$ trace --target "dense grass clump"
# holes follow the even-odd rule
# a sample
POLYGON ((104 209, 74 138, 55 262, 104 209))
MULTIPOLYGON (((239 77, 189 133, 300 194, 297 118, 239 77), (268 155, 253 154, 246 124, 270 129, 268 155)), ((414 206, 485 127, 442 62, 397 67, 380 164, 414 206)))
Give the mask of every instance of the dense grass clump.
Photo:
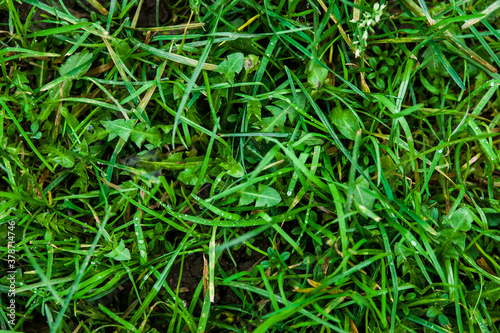
POLYGON ((500 1, 472 1, 451 2, 404 0, 396 1, 278 0, 154 1, 0 0, 0 225, 1 275, 0 332, 417 332, 500 332, 500 176, 499 163, 500 89, 500 1))

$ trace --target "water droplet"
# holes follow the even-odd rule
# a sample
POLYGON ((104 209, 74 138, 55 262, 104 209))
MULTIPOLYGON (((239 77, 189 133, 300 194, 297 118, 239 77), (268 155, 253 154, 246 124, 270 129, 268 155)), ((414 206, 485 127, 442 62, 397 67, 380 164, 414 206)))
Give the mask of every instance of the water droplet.
POLYGON ((287 196, 291 196, 292 195, 292 191, 290 190, 288 191, 287 192, 287 196))
POLYGON ((411 243, 414 247, 415 246, 418 244, 413 240, 412 239, 411 243))
POLYGON ((481 195, 480 200, 484 200, 485 198, 486 197, 482 196, 481 195))
POLYGON ((153 68, 151 69, 156 69, 158 67, 155 65, 150 66, 153 68))
POLYGON ((443 153, 443 149, 439 149, 438 152, 438 153, 442 154, 440 153, 443 153))
POLYGON ((143 244, 144 242, 142 239, 138 241, 139 244, 143 244))

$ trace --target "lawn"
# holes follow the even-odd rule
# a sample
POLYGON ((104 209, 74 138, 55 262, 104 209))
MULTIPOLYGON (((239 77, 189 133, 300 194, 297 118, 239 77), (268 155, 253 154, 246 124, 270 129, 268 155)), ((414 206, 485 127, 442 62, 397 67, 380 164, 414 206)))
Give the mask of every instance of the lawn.
POLYGON ((0 332, 145 332, 321 332, 500 332, 500 0, 421 1, 307 0, 217 0, 213 1, 93 0, 0 0, 0 291, 0 332))

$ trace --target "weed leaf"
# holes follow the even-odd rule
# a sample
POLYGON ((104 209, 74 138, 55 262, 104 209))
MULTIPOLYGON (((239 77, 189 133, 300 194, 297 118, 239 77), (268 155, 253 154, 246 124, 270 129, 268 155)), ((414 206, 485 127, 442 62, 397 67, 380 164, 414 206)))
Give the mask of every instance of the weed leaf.
POLYGON ((254 185, 247 186, 244 190, 238 191, 238 195, 240 195, 239 206, 243 206, 251 204, 256 200, 255 207, 271 207, 275 206, 281 202, 281 197, 277 191, 273 188, 269 186, 265 185, 259 184, 258 190, 257 191, 254 185))
POLYGON ((328 70, 319 64, 313 59, 310 63, 310 69, 307 78, 308 83, 314 88, 312 89, 318 90, 321 88, 325 81, 328 75, 328 70))
POLYGON ((226 60, 221 63, 217 68, 216 71, 224 75, 227 81, 234 85, 234 80, 235 74, 240 73, 243 68, 244 62, 244 57, 243 53, 234 53, 229 55, 226 60))
POLYGON ((249 100, 247 106, 247 119, 251 119, 252 116, 256 117, 260 122, 262 120, 261 116, 261 112, 262 106, 260 101, 256 100, 249 100))
POLYGON ((355 115, 351 111, 347 109, 343 109, 339 107, 337 107, 332 110, 330 114, 330 118, 333 123, 343 135, 347 138, 351 140, 355 140, 356 134, 360 127, 358 120, 355 115))
POLYGON ((92 64, 91 59, 93 58, 93 54, 87 51, 83 51, 75 54, 68 58, 66 62, 61 66, 59 72, 61 76, 65 75, 70 74, 69 78, 72 79, 79 78, 89 70, 92 64))
POLYGON ((44 151, 48 153, 47 161, 54 163, 54 167, 59 165, 65 168, 71 168, 74 166, 75 160, 73 156, 60 144, 57 147, 53 144, 46 147, 44 151))
POLYGON ((256 203, 256 207, 271 207, 275 206, 281 202, 281 197, 277 191, 273 188, 265 185, 259 184, 258 192, 257 197, 256 203))
POLYGON ((239 202, 238 206, 244 206, 248 205, 252 203, 256 200, 257 194, 257 193, 256 189, 254 185, 249 185, 243 190, 237 192, 240 196, 239 202))
POLYGON ((131 259, 130 251, 126 248, 123 239, 122 239, 117 247, 107 254, 105 254, 105 256, 113 259, 119 261, 126 261, 131 259))
MULTIPOLYGON (((129 138, 131 134, 134 129, 135 124, 135 120, 131 119, 126 120, 124 119, 118 119, 111 121, 101 121, 102 125, 109 131, 108 141, 112 140, 118 136, 126 142, 129 138)), ((135 138, 138 139, 138 137, 135 138)))
MULTIPOLYGON (((291 123, 294 121, 298 113, 292 105, 285 101, 279 100, 274 103, 275 105, 266 106, 266 109, 274 115, 271 117, 265 117, 260 121, 256 123, 259 126, 261 126, 261 132, 272 132, 276 129, 281 132, 284 131, 285 123, 287 116, 291 123)), ((303 95, 300 96, 303 97, 303 95)))
POLYGON ((353 194, 353 199, 361 205, 365 207, 369 210, 372 210, 375 202, 375 197, 370 190, 368 181, 363 177, 361 176, 357 178, 353 194))

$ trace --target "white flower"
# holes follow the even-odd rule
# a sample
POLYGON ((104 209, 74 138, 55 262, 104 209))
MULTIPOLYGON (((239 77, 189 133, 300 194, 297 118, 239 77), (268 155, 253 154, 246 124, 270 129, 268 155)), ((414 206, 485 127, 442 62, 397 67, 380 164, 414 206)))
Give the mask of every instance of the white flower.
POLYGON ((381 18, 384 13, 384 9, 386 8, 386 4, 380 5, 377 1, 373 6, 373 12, 363 12, 363 19, 357 21, 353 19, 349 21, 352 23, 357 23, 357 26, 355 30, 354 37, 353 45, 352 49, 356 58, 359 57, 366 46, 366 41, 370 32, 374 34, 374 30, 372 26, 380 22, 381 18))

